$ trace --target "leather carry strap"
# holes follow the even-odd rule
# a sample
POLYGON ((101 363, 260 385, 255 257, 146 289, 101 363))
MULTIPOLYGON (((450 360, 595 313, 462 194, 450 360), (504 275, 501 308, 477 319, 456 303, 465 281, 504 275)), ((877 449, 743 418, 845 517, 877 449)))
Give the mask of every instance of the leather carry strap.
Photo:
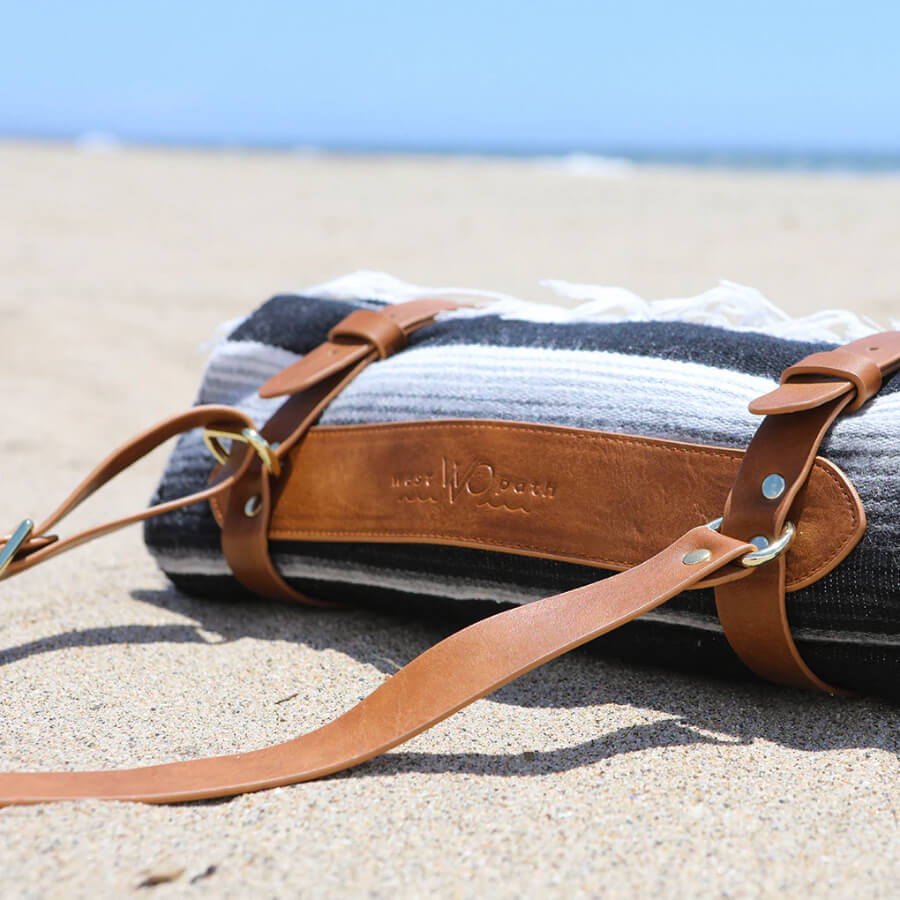
POLYGON ((187 496, 150 507, 137 513, 86 529, 64 539, 50 533, 66 516, 113 478, 171 438, 199 427, 211 428, 239 436, 245 429, 254 430, 254 422, 237 408, 215 405, 197 407, 164 420, 116 449, 91 472, 47 519, 37 526, 27 519, 12 534, 0 537, 0 580, 22 572, 52 557, 93 539, 127 526, 205 500, 211 500, 243 478, 255 455, 238 444, 231 465, 216 478, 206 489, 187 496))
POLYGON ((469 704, 548 661, 634 619, 707 578, 747 577, 755 570, 727 565, 755 548, 701 526, 688 532, 654 557, 628 571, 599 582, 494 615, 457 632, 420 655, 353 708, 325 726, 290 741, 253 752, 126 770, 99 772, 0 773, 0 806, 86 798, 166 803, 222 797, 311 780, 358 765, 411 738, 469 704))
MULTIPOLYGON (((445 419, 334 426, 315 425, 289 455, 290 472, 270 480, 276 497, 268 534, 269 541, 425 544, 466 547, 538 557, 620 571, 644 561, 694 525, 720 517, 744 455, 741 450, 557 426, 498 420, 445 419)), ((802 522, 786 558, 789 592, 813 583, 841 563, 862 537, 866 521, 861 499, 844 473, 829 460, 817 457, 808 478, 802 522)), ((218 497, 212 502, 219 525, 224 524, 218 497)))
MULTIPOLYGON (((250 753, 114 772, 0 774, 0 805, 91 797, 166 802, 218 797, 317 778, 361 763, 412 737, 471 702, 536 667, 651 610, 687 588, 728 584, 727 590, 756 570, 728 565, 756 547, 700 525, 648 560, 617 576, 494 616, 460 631, 417 658, 350 711, 324 727, 287 743, 250 753)), ((204 499, 214 500, 243 483, 251 469, 265 473, 281 463, 242 412, 225 407, 199 407, 164 422, 112 453, 29 538, 30 526, 0 540, 0 578, 20 572, 57 553, 114 529, 204 499), (197 427, 212 427, 247 442, 234 441, 226 464, 204 491, 80 533, 61 542, 47 532, 69 512, 110 479, 162 442, 182 431, 197 427)), ((770 415, 753 444, 764 449, 747 453, 727 507, 725 520, 739 521, 744 482, 759 489, 758 477, 770 459, 789 459, 772 508, 786 512, 801 494, 816 449, 829 425, 854 400, 877 389, 870 365, 853 363, 855 376, 838 383, 820 381, 818 359, 792 380, 755 404, 770 415), (769 455, 785 447, 792 448, 787 457, 769 455), (771 428, 782 429, 773 445, 771 428), (786 421, 789 425, 767 425, 771 421, 786 421)), ((319 404, 350 375, 390 344, 392 332, 387 326, 377 340, 346 354, 345 364, 315 378, 301 390, 321 385, 306 397, 292 397, 274 417, 292 418, 296 426, 278 451, 283 455, 299 440, 319 404), (307 412, 299 427, 295 416, 301 407, 307 412)), ((852 354, 869 355, 886 375, 900 367, 900 333, 891 333, 846 347, 852 354)), ((778 558, 773 581, 783 613, 783 564, 778 558)), ((755 626, 753 614, 742 617, 736 634, 755 626)), ((797 668, 798 657, 787 664, 801 671, 805 685, 823 686, 797 668)), ((757 573, 751 583, 766 583, 757 573)), ((761 619, 772 616, 770 603, 761 619)))
MULTIPOLYGON (((878 392, 884 378, 900 369, 900 331, 872 335, 827 352, 815 353, 784 371, 779 388, 749 404, 751 412, 766 415, 748 448, 727 502, 722 526, 723 532, 751 541, 774 540, 791 516, 796 523, 802 517, 807 481, 822 440, 840 414, 857 410, 878 392)), ((782 556, 749 583, 724 585, 716 589, 717 612, 731 647, 751 670, 770 681, 837 694, 848 693, 823 681, 805 664, 792 638, 785 605, 785 562, 782 556)))

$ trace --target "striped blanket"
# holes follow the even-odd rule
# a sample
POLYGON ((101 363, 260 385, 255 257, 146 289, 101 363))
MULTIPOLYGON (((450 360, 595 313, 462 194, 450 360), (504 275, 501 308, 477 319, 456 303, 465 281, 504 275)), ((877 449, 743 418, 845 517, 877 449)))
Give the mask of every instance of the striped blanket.
MULTIPOLYGON (((646 305, 625 294, 567 311, 500 299, 486 307, 443 314, 438 322, 414 334, 404 352, 370 366, 329 405, 319 423, 333 425, 452 418, 492 418, 578 427, 740 448, 746 447, 759 421, 747 411, 747 402, 771 389, 784 368, 808 354, 869 331, 868 323, 815 317, 801 324, 764 308, 762 317, 747 322, 747 310, 766 302, 725 284, 709 302, 646 305)), ((900 375, 861 411, 839 420, 820 451, 847 472, 862 498, 870 522, 865 537, 847 560, 818 583, 788 595, 788 614, 797 643, 810 666, 827 681, 900 700, 900 375)), ((603 573, 588 567, 471 549, 415 545, 301 543, 274 543, 273 558, 286 579, 299 590, 318 597, 420 611, 453 608, 476 616, 501 604, 521 603, 598 579, 603 573)), ((259 384, 325 339, 327 332, 353 308, 375 308, 404 296, 403 291, 377 288, 369 294, 327 286, 304 295, 278 295, 233 327, 212 353, 196 402, 238 405, 262 424, 281 402, 257 397, 259 384)), ((652 662, 726 673, 741 671, 718 624, 711 591, 693 591, 594 643, 601 651, 652 662)), ((147 522, 145 540, 164 571, 181 589, 214 597, 238 591, 219 548, 219 530, 204 503, 147 522)), ((198 433, 182 437, 166 467, 156 500, 166 500, 200 488, 214 465, 198 433)))

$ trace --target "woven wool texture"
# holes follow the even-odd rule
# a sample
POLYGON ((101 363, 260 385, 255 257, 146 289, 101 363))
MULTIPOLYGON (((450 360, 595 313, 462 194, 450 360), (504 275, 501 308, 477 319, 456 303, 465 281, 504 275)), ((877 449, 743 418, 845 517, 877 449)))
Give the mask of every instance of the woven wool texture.
MULTIPOLYGON (((557 321, 529 321, 526 313, 497 307, 450 314, 413 335, 404 352, 370 366, 331 403, 319 423, 333 425, 453 418, 488 418, 562 425, 739 448, 745 448, 760 421, 746 410, 749 401, 773 388, 782 369, 810 353, 834 346, 685 321, 602 321, 574 316, 557 321)), ((799 648, 813 669, 828 682, 900 699, 900 441, 900 376, 859 413, 839 420, 820 452, 845 470, 862 498, 870 524, 862 541, 845 562, 816 584, 787 596, 789 618, 799 648)), ((454 610, 466 618, 487 613, 498 603, 522 603, 604 577, 598 569, 492 552, 438 546, 293 542, 273 544, 273 560, 287 580, 302 592, 329 599, 427 613, 454 610)), ((328 330, 355 308, 378 308, 382 301, 284 295, 273 298, 236 326, 212 353, 196 402, 236 404, 262 424, 282 401, 261 401, 256 392, 263 381, 325 340, 328 330)), ((632 624, 594 642, 596 650, 654 663, 725 673, 741 673, 718 624, 711 590, 686 593, 632 624)), ((147 522, 145 538, 163 571, 181 588, 215 598, 239 591, 219 548, 219 530, 206 503, 147 522)), ((181 438, 168 464, 155 500, 167 500, 198 489, 205 483, 214 465, 197 433, 181 438)))

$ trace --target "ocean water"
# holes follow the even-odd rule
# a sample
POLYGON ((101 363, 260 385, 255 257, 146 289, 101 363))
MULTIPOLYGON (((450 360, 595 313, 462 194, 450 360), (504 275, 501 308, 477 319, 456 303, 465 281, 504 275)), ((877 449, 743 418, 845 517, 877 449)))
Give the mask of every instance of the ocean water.
POLYGON ((900 173, 900 151, 763 149, 686 149, 610 147, 602 148, 479 147, 458 147, 425 146, 417 148, 390 147, 380 148, 350 148, 350 151, 395 153, 409 152, 442 155, 480 156, 536 160, 569 168, 575 174, 588 174, 594 169, 601 175, 604 171, 612 172, 631 166, 672 166, 694 168, 711 168, 813 172, 900 173))
POLYGON ((637 166, 673 166, 686 168, 851 173, 900 173, 900 151, 796 149, 707 149, 542 147, 536 146, 502 146, 407 144, 299 144, 292 142, 257 142, 248 144, 215 140, 185 143, 164 138, 131 142, 106 132, 86 132, 75 138, 75 144, 87 151, 111 152, 131 144, 170 147, 186 146, 209 149, 287 152, 305 155, 414 155, 511 159, 535 162, 543 166, 576 175, 620 175, 637 166))

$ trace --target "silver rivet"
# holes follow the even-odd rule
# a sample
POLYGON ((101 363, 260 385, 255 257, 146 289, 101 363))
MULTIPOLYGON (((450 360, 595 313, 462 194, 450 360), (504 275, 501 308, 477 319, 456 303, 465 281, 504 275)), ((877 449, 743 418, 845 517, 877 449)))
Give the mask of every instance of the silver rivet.
POLYGON ((244 508, 244 514, 248 517, 255 517, 260 512, 262 505, 260 495, 254 495, 246 501, 244 508))
POLYGON ((756 536, 751 539, 750 542, 753 545, 759 550, 763 550, 768 547, 770 542, 766 537, 762 536, 756 536))
POLYGON ((783 494, 786 485, 785 480, 780 474, 772 473, 765 478, 762 483, 762 493, 765 498, 771 500, 777 499, 783 494))
POLYGON ((712 554, 710 550, 706 549, 697 549, 686 554, 683 558, 683 563, 686 565, 692 565, 707 561, 711 558, 712 554))

